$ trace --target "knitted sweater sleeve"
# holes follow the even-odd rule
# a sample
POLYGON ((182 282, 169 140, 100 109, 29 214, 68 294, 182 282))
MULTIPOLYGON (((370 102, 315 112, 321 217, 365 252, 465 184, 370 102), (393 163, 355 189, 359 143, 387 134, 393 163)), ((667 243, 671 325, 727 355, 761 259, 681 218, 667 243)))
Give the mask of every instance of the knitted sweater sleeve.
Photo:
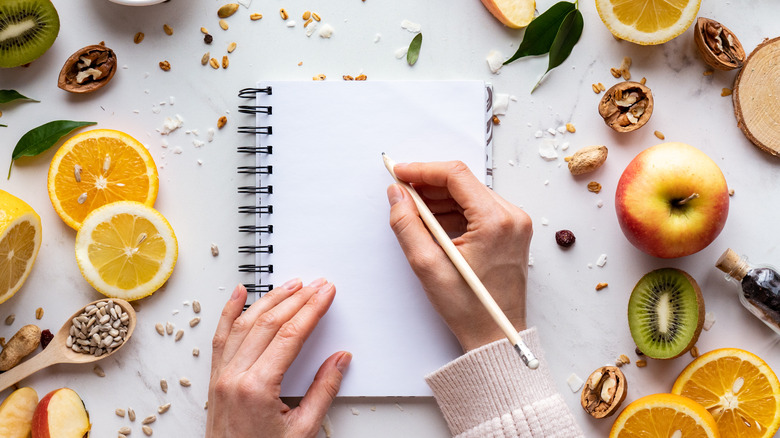
POLYGON ((519 333, 540 361, 539 369, 531 370, 524 365, 514 349, 506 339, 497 341, 469 352, 427 376, 426 381, 431 388, 453 436, 460 438, 505 437, 526 437, 530 438, 549 437, 571 438, 584 437, 562 397, 554 388, 535 327, 519 333))

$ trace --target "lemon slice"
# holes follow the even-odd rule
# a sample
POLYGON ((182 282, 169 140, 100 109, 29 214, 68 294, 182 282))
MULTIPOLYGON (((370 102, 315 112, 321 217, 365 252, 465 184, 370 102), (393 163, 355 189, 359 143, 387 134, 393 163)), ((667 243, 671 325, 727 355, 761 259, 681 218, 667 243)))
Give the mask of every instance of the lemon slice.
POLYGON ((682 34, 693 22, 698 12, 701 0, 596 0, 596 7, 603 22, 615 37, 642 45, 652 45, 664 43, 682 34))
POLYGON ((141 203, 133 201, 118 201, 101 207, 90 213, 85 219, 76 236, 76 260, 84 278, 97 290, 108 297, 125 299, 129 301, 139 299, 152 294, 164 284, 171 274, 176 263, 178 252, 177 241, 172 228, 168 222, 159 212, 141 203))
POLYGON ((0 190, 0 303, 4 302, 10 298, 21 288, 31 271, 41 244, 42 227, 40 217, 27 203, 5 191, 0 190))
POLYGON ((149 206, 153 206, 158 192, 159 180, 156 166, 149 151, 139 142, 129 135, 119 131, 107 129, 97 129, 80 133, 67 140, 55 155, 49 167, 48 182, 48 193, 54 209, 63 221, 72 228, 78 230, 83 220, 92 210, 112 202, 124 200, 141 202, 149 206))

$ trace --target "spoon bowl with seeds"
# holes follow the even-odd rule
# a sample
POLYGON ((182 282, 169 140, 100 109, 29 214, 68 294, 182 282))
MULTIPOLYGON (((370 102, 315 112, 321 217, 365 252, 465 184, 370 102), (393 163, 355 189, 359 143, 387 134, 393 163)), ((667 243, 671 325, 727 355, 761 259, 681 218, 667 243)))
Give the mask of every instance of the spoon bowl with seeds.
POLYGON ((120 299, 110 299, 106 298, 88 303, 72 315, 57 333, 45 349, 31 358, 0 375, 0 392, 38 371, 55 364, 68 363, 81 364, 95 362, 111 356, 124 346, 133 334, 137 319, 134 309, 128 302, 120 299))

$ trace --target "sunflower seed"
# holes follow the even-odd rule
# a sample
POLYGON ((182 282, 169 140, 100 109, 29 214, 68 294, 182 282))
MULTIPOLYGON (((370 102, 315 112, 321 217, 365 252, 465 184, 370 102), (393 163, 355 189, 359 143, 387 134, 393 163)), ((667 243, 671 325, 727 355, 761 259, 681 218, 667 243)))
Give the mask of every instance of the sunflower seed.
POLYGON ((82 167, 77 164, 75 165, 74 166, 74 176, 77 183, 80 183, 81 181, 81 175, 82 167))
POLYGON ((118 433, 126 435, 130 435, 131 433, 131 428, 127 426, 124 426, 119 429, 118 433))
POLYGON ((127 435, 120 433, 118 433, 118 438, 128 438, 127 435))
POLYGON ((153 432, 152 428, 147 425, 144 425, 142 428, 143 433, 148 436, 152 436, 153 432))
POLYGON ((223 19, 219 20, 219 26, 224 30, 228 30, 229 26, 227 22, 223 19))
POLYGON ((126 411, 125 410, 121 408, 117 408, 115 411, 115 414, 120 417, 124 418, 125 416, 126 411))
POLYGON ((5 324, 7 325, 11 325, 14 323, 15 319, 15 314, 10 314, 5 320, 5 324))
POLYGON ((203 56, 201 60, 201 64, 204 65, 208 64, 210 56, 210 52, 206 52, 203 56))
POLYGON ((173 35, 173 30, 171 26, 167 24, 164 24, 163 29, 166 34, 170 36, 173 35))
POLYGON ((145 425, 150 424, 155 422, 157 418, 156 417, 155 415, 149 415, 142 420, 142 424, 145 425))
POLYGON ((168 389, 168 385, 167 380, 163 379, 161 379, 160 384, 161 388, 164 393, 167 393, 168 389))
POLYGON ((184 331, 180 329, 181 330, 178 330, 175 336, 175 341, 177 342, 181 340, 184 334, 184 331))
POLYGON ((166 327, 165 325, 166 333, 169 335, 173 334, 174 328, 173 324, 169 322, 166 322, 166 327))
POLYGON ((179 381, 180 385, 184 387, 190 387, 191 385, 191 383, 189 379, 185 377, 182 377, 179 381))
POLYGON ((171 407, 171 403, 167 403, 167 404, 159 406, 157 412, 158 410, 158 414, 163 414, 167 412, 170 408, 171 407))
POLYGON ((42 319, 42 318, 44 314, 44 310, 40 307, 36 309, 35 314, 36 319, 38 320, 42 319))
POLYGON ((195 347, 194 349, 193 347, 192 354, 193 356, 198 357, 199 355, 199 348, 195 347))
POLYGON ((145 35, 141 32, 137 32, 134 37, 134 43, 137 44, 141 43, 143 40, 145 35))
POLYGON ((94 365, 93 370, 94 373, 99 377, 105 377, 106 375, 103 369, 98 365, 94 365))
POLYGON ((196 313, 200 313, 201 309, 201 305, 199 301, 195 300, 192 303, 192 308, 195 314, 196 313))
POLYGON ((127 412, 129 420, 133 422, 135 421, 136 417, 136 415, 133 409, 132 408, 128 408, 127 412))
POLYGON ((227 49, 228 53, 232 53, 236 48, 237 47, 237 43, 233 42, 231 42, 228 47, 227 49))
POLYGON ((199 324, 200 320, 199 316, 194 318, 189 321, 189 323, 190 327, 194 327, 199 324))

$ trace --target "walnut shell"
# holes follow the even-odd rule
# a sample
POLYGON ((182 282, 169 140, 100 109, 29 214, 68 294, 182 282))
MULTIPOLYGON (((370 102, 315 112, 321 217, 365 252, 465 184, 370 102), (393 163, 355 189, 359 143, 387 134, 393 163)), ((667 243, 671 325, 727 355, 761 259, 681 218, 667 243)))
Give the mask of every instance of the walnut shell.
POLYGON ((65 63, 58 77, 58 87, 66 91, 79 94, 92 92, 106 85, 114 75, 117 69, 117 60, 114 51, 102 44, 86 46, 72 54, 65 63))
POLYGON ((609 127, 618 132, 631 132, 645 125, 652 115, 653 107, 653 98, 651 90, 647 87, 638 82, 624 81, 616 84, 606 91, 599 103, 598 107, 599 113, 609 127))
POLYGON ((703 17, 699 17, 694 28, 694 41, 702 57, 706 64, 716 69, 726 71, 740 68, 744 63, 746 55, 743 47, 735 35, 727 28, 717 21, 709 19, 703 17))
POLYGON ((627 395, 628 388, 626 379, 624 375, 617 367, 611 366, 605 366, 596 370, 589 376, 584 385, 581 394, 581 405, 588 414, 598 419, 610 416, 617 411, 627 395))
POLYGON ((592 146, 587 146, 576 151, 571 157, 567 157, 569 171, 570 171, 572 175, 579 175, 595 171, 597 169, 606 161, 608 152, 607 146, 601 145, 594 145, 592 146))

